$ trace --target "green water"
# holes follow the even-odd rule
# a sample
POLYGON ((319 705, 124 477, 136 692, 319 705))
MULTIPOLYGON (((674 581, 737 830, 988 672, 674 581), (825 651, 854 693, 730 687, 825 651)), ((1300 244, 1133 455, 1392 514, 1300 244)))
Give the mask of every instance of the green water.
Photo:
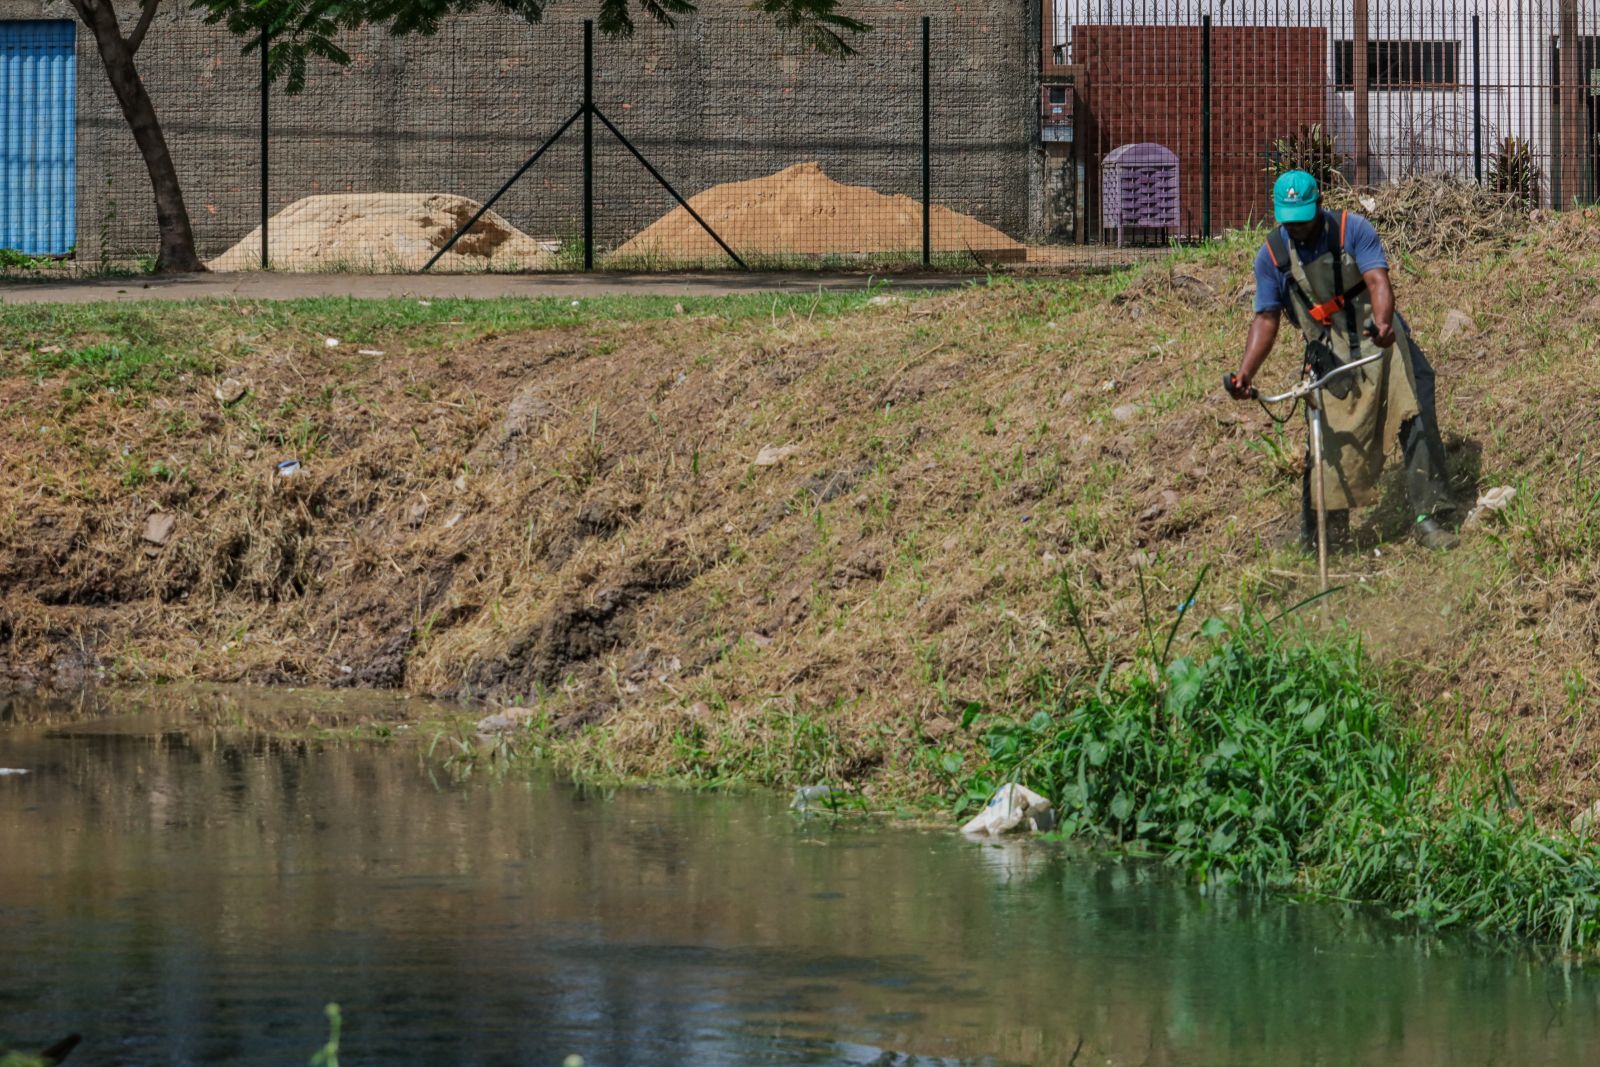
POLYGON ((952 833, 794 819, 780 800, 586 789, 544 776, 454 781, 415 745, 357 746, 272 743, 235 730, 76 714, 0 723, 0 766, 30 771, 0 779, 0 1048, 42 1045, 72 1030, 85 1037, 69 1064, 303 1064, 325 1038, 324 1003, 344 1007, 343 1064, 556 1064, 576 1052, 589 1064, 1074 1063, 1081 1065, 1567 1065, 1600 1062, 1600 977, 1580 968, 1543 964, 1459 940, 1427 940, 1333 907, 1206 897, 1153 865, 1090 859, 1065 848, 1025 841, 983 848, 952 833))

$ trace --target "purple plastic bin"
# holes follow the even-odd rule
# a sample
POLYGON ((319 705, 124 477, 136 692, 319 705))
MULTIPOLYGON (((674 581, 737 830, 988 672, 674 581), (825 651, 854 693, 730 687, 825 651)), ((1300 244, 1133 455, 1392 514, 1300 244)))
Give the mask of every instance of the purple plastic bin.
POLYGON ((1175 230, 1180 224, 1179 159, 1173 152, 1161 145, 1153 143, 1139 143, 1120 146, 1107 154, 1102 163, 1102 226, 1117 231, 1119 248, 1123 242, 1123 229, 1130 227, 1175 230))

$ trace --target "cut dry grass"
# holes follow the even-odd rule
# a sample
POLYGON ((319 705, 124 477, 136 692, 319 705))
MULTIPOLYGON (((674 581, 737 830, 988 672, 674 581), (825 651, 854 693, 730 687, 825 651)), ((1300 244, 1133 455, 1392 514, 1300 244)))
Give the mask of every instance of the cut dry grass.
POLYGON ((1515 245, 1529 233, 1531 223, 1540 216, 1523 201, 1474 183, 1438 178, 1414 178, 1357 192, 1344 186, 1330 191, 1329 207, 1357 212, 1369 218, 1390 247, 1403 250, 1408 256, 1433 261, 1515 245))
MULTIPOLYGON (((15 477, 0 488, 0 660, 11 674, 46 680, 90 662, 122 680, 186 677, 393 687, 534 707, 570 758, 613 773, 787 782, 824 776, 902 792, 937 789, 939 776, 920 761, 974 700, 991 709, 1027 706, 1041 678, 1090 669, 1057 608, 1069 589, 1098 645, 1125 648, 1150 614, 1175 611, 1202 564, 1231 575, 1207 606, 1213 614, 1298 601, 1315 581, 1312 567, 1277 546, 1294 524, 1299 427, 1279 435, 1257 408, 1229 403, 1215 387, 1243 344, 1252 237, 1140 270, 1076 282, 1010 282, 922 299, 750 298, 742 302, 609 302, 601 309, 371 305, 178 309, 159 322, 105 310, 0 309, 12 338, 0 379, 3 447, 15 477), (42 348, 127 344, 149 326, 187 370, 134 391, 38 359, 42 348), (178 517, 166 547, 140 540, 152 510, 178 517), (245 399, 222 406, 211 389, 225 375, 251 384, 245 399), (305 465, 293 479, 276 478, 272 464, 291 455, 305 465)), ((1595 215, 1562 216, 1516 244, 1438 260, 1410 256, 1396 274, 1402 307, 1440 371, 1440 415, 1462 499, 1494 484, 1518 485, 1517 505, 1445 558, 1409 546, 1397 486, 1360 528, 1362 551, 1334 561, 1345 588, 1327 610, 1356 627, 1422 727, 1446 753, 1502 748, 1527 801, 1543 820, 1562 820, 1600 794, 1600 723, 1594 716, 1600 612, 1593 541, 1596 371, 1598 228, 1595 215), (1447 344, 1433 343, 1451 308, 1477 321, 1447 344)), ((1296 361, 1281 352, 1268 371, 1286 381, 1296 361)))

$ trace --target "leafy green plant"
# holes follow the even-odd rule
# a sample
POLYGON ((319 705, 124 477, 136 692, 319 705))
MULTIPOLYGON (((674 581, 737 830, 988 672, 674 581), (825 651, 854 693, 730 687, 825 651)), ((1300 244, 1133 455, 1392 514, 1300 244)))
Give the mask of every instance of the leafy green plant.
POLYGON ((1537 206, 1542 187, 1542 172, 1534 158, 1532 147, 1528 141, 1515 136, 1508 136, 1502 139, 1489 161, 1488 183, 1490 188, 1511 200, 1529 207, 1537 206))
POLYGON ((1301 170, 1311 174, 1324 190, 1343 182, 1342 168, 1347 160, 1339 151, 1335 137, 1320 124, 1301 125, 1297 130, 1274 140, 1268 153, 1266 172, 1274 178, 1289 171, 1301 170))
POLYGON ((1163 646, 1150 633, 1139 662, 1123 672, 1068 684, 1026 718, 995 718, 980 724, 982 759, 975 770, 947 763, 961 806, 979 805, 1003 782, 1019 781, 1053 799, 1067 835, 1161 857, 1203 883, 1289 890, 1378 906, 1432 928, 1455 926, 1587 952, 1600 943, 1600 856, 1576 836, 1545 834, 1524 817, 1509 778, 1494 756, 1477 768, 1446 774, 1430 764, 1386 696, 1372 685, 1361 647, 1354 640, 1297 644, 1255 619, 1231 627, 1214 618, 1203 625, 1195 653, 1170 659, 1172 630, 1163 646))
POLYGON ((49 258, 27 254, 14 249, 6 248, 0 248, 0 270, 14 269, 27 270, 34 270, 49 262, 49 258))

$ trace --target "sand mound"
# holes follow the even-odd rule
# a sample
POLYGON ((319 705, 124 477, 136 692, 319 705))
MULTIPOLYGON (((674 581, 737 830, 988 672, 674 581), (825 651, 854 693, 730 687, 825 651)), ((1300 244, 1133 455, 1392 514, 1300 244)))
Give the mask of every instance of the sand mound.
MULTIPOLYGON (((473 200, 443 193, 366 193, 310 196, 282 209, 269 223, 269 262, 272 269, 288 271, 352 270, 375 273, 416 271, 482 206, 473 200)), ((498 269, 547 269, 555 264, 551 252, 491 210, 432 269, 439 271, 498 269)), ((217 272, 260 268, 260 227, 229 250, 206 265, 217 272)))
MULTIPOLYGON (((920 251, 922 239, 922 205, 907 196, 882 194, 868 187, 844 185, 829 178, 817 162, 804 162, 763 178, 715 186, 691 198, 689 203, 740 255, 853 254, 920 251)), ((613 259, 703 260, 724 255, 711 238, 681 206, 655 222, 613 253, 613 259)), ((931 213, 931 235, 935 252, 974 252, 986 259, 1021 259, 1024 247, 999 230, 943 207, 934 207, 931 213)))

